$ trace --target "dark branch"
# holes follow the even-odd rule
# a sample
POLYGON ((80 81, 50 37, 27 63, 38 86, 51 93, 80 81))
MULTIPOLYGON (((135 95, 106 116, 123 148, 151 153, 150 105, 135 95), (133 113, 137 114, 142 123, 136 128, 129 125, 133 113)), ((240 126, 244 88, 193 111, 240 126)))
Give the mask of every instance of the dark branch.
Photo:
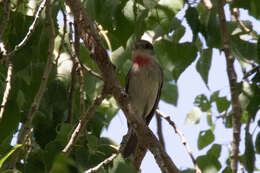
POLYGON ((235 59, 231 52, 230 47, 230 35, 228 32, 226 19, 224 11, 225 0, 218 0, 218 12, 220 24, 220 29, 223 48, 225 54, 226 60, 226 68, 228 76, 230 88, 231 96, 232 112, 232 116, 233 138, 232 144, 231 161, 231 168, 233 173, 236 173, 238 169, 239 151, 240 136, 241 124, 241 108, 238 97, 239 95, 237 88, 237 76, 235 72, 234 65, 234 59, 235 59))

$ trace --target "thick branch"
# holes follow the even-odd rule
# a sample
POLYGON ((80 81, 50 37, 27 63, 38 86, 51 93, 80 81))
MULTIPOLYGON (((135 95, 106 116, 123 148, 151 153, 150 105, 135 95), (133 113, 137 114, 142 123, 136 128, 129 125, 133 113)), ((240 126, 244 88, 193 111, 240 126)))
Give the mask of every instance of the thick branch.
POLYGON ((80 35, 83 40, 85 45, 90 51, 91 56, 97 64, 101 72, 108 90, 115 98, 125 114, 128 120, 133 126, 136 133, 139 138, 143 140, 144 143, 153 154, 159 166, 163 172, 168 173, 174 173, 179 172, 177 168, 168 155, 163 149, 158 141, 155 136, 142 120, 137 118, 129 103, 128 96, 125 92, 116 76, 112 63, 110 61, 106 51, 103 46, 99 38, 96 30, 94 29, 93 24, 87 15, 79 0, 67 0, 66 2, 71 9, 74 16, 79 22, 79 29, 80 35))
POLYGON ((161 117, 157 114, 156 113, 157 127, 157 133, 159 140, 159 141, 165 150, 165 144, 163 136, 162 127, 162 122, 161 117))
POLYGON ((226 64, 227 64, 226 68, 228 76, 230 88, 231 95, 232 113, 233 113, 232 117, 233 137, 232 145, 231 160, 231 168, 233 173, 236 173, 238 169, 239 151, 240 136, 241 120, 241 108, 238 97, 239 94, 236 85, 237 77, 234 68, 234 57, 231 52, 230 47, 230 36, 228 32, 224 10, 224 6, 225 0, 218 0, 218 10, 220 25, 221 38, 226 59, 226 64))

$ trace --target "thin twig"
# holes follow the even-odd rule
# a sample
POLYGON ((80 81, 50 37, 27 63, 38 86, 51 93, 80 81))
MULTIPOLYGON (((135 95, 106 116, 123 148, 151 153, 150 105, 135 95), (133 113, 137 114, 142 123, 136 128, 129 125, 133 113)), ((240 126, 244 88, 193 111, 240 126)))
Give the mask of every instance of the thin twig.
POLYGON ((12 76, 13 66, 11 62, 9 62, 7 74, 6 79, 6 87, 4 92, 3 99, 1 104, 0 117, 0 123, 2 120, 5 108, 5 106, 7 102, 8 98, 11 88, 11 82, 12 76))
MULTIPOLYGON (((22 125, 21 130, 18 137, 18 143, 20 144, 24 144, 26 140, 26 136, 30 133, 32 121, 34 118, 38 110, 40 105, 41 99, 45 91, 47 84, 49 75, 51 71, 53 64, 53 53, 54 47, 55 31, 51 13, 51 7, 50 0, 46 0, 46 16, 47 16, 46 20, 46 24, 49 28, 49 40, 48 57, 45 68, 44 72, 39 89, 36 94, 34 98, 34 100, 30 108, 29 114, 28 114, 26 122, 22 125)), ((15 165, 19 156, 19 151, 18 149, 14 158, 13 156, 13 161, 12 166, 15 167, 15 165)))
POLYGON ((85 171, 85 173, 93 173, 100 169, 101 167, 106 165, 112 161, 114 160, 112 159, 114 159, 118 156, 119 152, 115 153, 100 163, 96 166, 85 171))
POLYGON ((245 26, 245 24, 240 20, 239 15, 238 8, 232 8, 232 11, 231 12, 233 16, 234 16, 236 21, 237 21, 240 26, 240 27, 243 31, 247 33, 251 32, 251 30, 245 26))
POLYGON ((157 109, 156 112, 156 114, 164 118, 173 128, 175 132, 176 133, 180 136, 181 140, 187 151, 194 165, 196 173, 201 173, 201 171, 197 164, 196 160, 193 155, 190 147, 185 137, 184 138, 184 134, 179 130, 174 122, 170 118, 170 116, 165 115, 157 109))
POLYGON ((225 54, 226 60, 226 68, 228 76, 230 88, 231 96, 232 112, 232 116, 233 138, 232 144, 231 159, 231 166, 232 172, 236 173, 238 169, 239 153, 240 134, 241 128, 241 108, 238 97, 239 94, 237 88, 237 77, 236 73, 234 69, 234 61, 235 59, 231 52, 230 45, 230 35, 228 32, 226 19, 224 11, 225 0, 218 0, 218 13, 220 24, 220 30, 223 48, 225 54))
MULTIPOLYGON (((0 52, 5 56, 7 55, 7 51, 3 40, 3 34, 7 26, 8 26, 10 13, 10 0, 6 0, 4 3, 4 13, 2 21, 0 25, 0 52)), ((11 61, 9 59, 7 74, 5 82, 6 82, 6 87, 4 92, 3 99, 1 104, 0 115, 0 123, 2 120, 5 108, 11 88, 11 84, 12 76, 13 66, 11 61)), ((8 57, 7 60, 9 57, 10 56, 6 56, 8 57)))
MULTIPOLYGON (((87 114, 82 115, 77 126, 73 132, 69 141, 65 147, 62 151, 65 153, 69 152, 74 144, 75 144, 78 137, 81 131, 83 131, 86 126, 87 123, 94 113, 99 105, 100 105, 106 96, 106 94, 105 92, 102 92, 102 94, 96 98, 90 107, 89 107, 87 112, 85 113, 87 114)), ((104 89, 102 90, 104 91, 104 89)))
POLYGON ((98 73, 92 70, 88 67, 86 65, 82 64, 83 69, 85 70, 92 75, 98 78, 99 79, 104 80, 102 76, 98 73))
POLYGON ((7 56, 12 56, 25 45, 31 36, 37 25, 39 21, 40 17, 40 15, 42 11, 46 5, 47 0, 43 0, 39 7, 37 11, 33 22, 29 28, 29 29, 26 35, 22 41, 17 45, 15 46, 14 50, 13 50, 7 54, 9 55, 7 56))
POLYGON ((250 76, 258 71, 259 67, 259 65, 252 68, 252 69, 244 74, 243 80, 245 80, 250 76))
POLYGON ((159 140, 159 141, 165 150, 165 144, 163 136, 162 128, 162 124, 161 115, 160 117, 157 113, 156 115, 157 125, 157 133, 159 140))

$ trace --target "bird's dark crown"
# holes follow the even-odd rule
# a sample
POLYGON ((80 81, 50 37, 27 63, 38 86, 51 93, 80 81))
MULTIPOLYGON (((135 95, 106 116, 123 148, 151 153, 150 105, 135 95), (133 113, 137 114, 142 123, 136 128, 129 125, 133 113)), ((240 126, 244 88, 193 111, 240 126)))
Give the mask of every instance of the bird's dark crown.
POLYGON ((145 40, 137 40, 134 45, 133 50, 143 49, 146 50, 153 50, 153 45, 149 42, 145 40))

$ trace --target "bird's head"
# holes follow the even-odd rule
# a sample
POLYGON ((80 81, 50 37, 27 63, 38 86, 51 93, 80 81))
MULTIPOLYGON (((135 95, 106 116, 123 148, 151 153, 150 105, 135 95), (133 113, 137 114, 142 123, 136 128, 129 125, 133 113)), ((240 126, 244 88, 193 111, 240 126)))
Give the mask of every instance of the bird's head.
POLYGON ((155 55, 152 44, 149 42, 145 40, 140 40, 136 41, 133 47, 132 52, 132 57, 134 65, 139 66, 143 66, 149 64, 155 57, 155 55))

